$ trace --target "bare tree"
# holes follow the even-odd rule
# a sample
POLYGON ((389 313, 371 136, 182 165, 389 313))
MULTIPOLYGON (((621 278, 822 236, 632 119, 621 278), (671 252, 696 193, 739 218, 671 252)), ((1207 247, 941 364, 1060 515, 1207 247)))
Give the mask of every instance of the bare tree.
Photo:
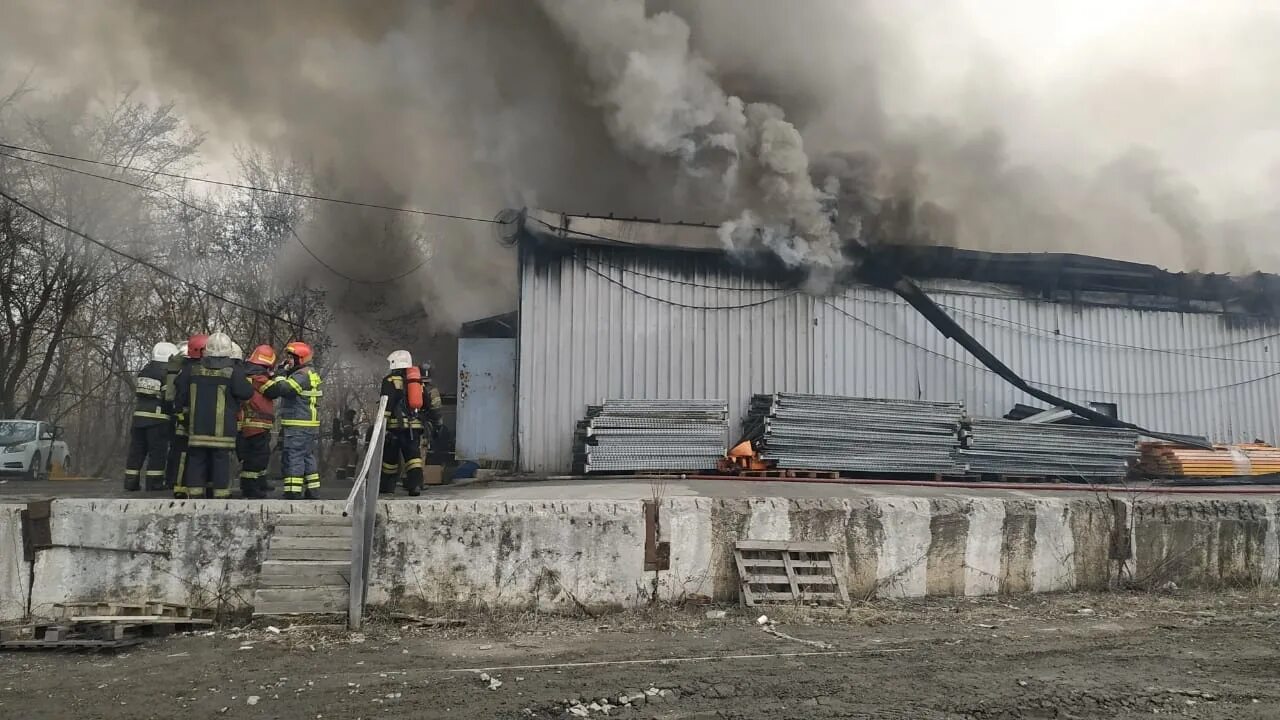
MULTIPOLYGON (((226 331, 248 350, 262 342, 279 348, 290 339, 305 338, 323 355, 333 344, 326 330, 332 318, 323 289, 279 272, 276 260, 308 213, 304 200, 261 191, 194 196, 184 183, 161 173, 184 171, 194 163, 200 139, 179 120, 171 106, 151 107, 125 95, 107 104, 75 95, 36 101, 34 93, 16 92, 0 104, 0 134, 23 146, 105 161, 119 168, 60 161, 64 168, 0 157, 0 188, 26 204, 135 258, 172 270, 192 284, 174 281, 135 261, 106 252, 6 201, 0 204, 0 322, 0 417, 22 416, 55 421, 70 435, 80 466, 94 474, 113 473, 120 462, 132 408, 133 379, 155 341, 179 341, 194 332, 226 331), (73 172, 85 168, 150 188, 144 190, 73 172), (236 302, 231 305, 210 295, 209 289, 236 302)), ((309 175, 303 168, 256 154, 240 159, 245 184, 300 193, 308 189, 309 175)))

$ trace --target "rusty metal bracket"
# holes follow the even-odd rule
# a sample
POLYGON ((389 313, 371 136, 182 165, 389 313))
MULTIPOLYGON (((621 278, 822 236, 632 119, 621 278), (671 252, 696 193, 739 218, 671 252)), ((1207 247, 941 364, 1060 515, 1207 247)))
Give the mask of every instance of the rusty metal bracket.
POLYGON ((660 524, 659 509, 657 502, 649 500, 643 502, 645 523, 644 566, 645 571, 653 571, 668 570, 670 566, 670 542, 658 540, 660 524))
POLYGON ((1129 516, 1129 509, 1125 502, 1116 498, 1111 498, 1111 502, 1114 519, 1110 540, 1109 559, 1117 561, 1127 561, 1133 559, 1133 550, 1131 540, 1131 530, 1129 516))
POLYGON ((52 547, 51 518, 51 500, 29 502, 25 509, 20 512, 24 558, 28 562, 33 562, 37 551, 52 547))

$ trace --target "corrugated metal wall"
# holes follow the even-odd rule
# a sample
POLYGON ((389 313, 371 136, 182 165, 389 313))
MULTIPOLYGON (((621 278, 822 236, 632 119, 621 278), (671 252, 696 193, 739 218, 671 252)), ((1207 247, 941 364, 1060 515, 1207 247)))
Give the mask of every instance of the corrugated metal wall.
MULTIPOLYGON (((721 397, 729 401, 733 428, 754 392, 789 391, 932 400, 962 400, 972 414, 1000 417, 1016 402, 1041 404, 1009 386, 936 330, 890 291, 858 286, 837 297, 818 298, 791 291, 726 265, 712 256, 658 255, 581 247, 572 256, 526 259, 521 268, 518 450, 523 470, 558 473, 570 469, 572 431, 588 405, 607 398, 721 397)), ((932 297, 993 352, 1029 380, 1076 402, 1115 402, 1123 419, 1170 432, 1205 435, 1223 441, 1277 440, 1280 359, 1269 352, 1280 332, 1262 327, 1233 327, 1221 316, 1071 305, 1026 299, 1006 287, 952 282, 928 284, 932 297)))

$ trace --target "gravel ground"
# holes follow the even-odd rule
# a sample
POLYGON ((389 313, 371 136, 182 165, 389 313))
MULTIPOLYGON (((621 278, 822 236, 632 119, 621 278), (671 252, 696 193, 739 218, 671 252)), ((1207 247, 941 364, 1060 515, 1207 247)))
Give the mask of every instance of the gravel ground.
POLYGON ((0 718, 145 718, 604 718, 1148 718, 1154 715, 1214 719, 1280 718, 1280 667, 1275 638, 1280 606, 1269 590, 1211 594, 1180 591, 1163 595, 1079 595, 870 603, 841 612, 774 608, 772 635, 754 622, 758 613, 730 607, 725 619, 707 619, 704 608, 666 609, 579 619, 533 614, 469 614, 465 629, 422 629, 402 622, 382 621, 353 636, 334 626, 297 624, 268 629, 265 623, 161 640, 118 654, 0 653, 0 718))

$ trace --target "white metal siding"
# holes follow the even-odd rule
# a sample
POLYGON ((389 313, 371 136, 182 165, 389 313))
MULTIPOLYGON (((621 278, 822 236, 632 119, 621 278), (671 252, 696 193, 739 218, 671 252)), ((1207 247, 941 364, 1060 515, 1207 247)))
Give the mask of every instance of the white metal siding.
MULTIPOLYGON (((659 398, 726 398, 733 428, 754 392, 790 391, 933 400, 962 400, 972 414, 1000 417, 1016 402, 1041 405, 992 374, 890 291, 860 285, 837 297, 820 298, 796 293, 702 258, 669 262, 637 259, 629 252, 579 248, 575 255, 546 264, 525 263, 521 269, 519 441, 520 467, 533 472, 566 472, 570 464, 572 431, 588 405, 610 397, 659 398)), ((1207 435, 1218 441, 1277 440, 1277 392, 1280 388, 1280 361, 1271 350, 1280 333, 1265 327, 1232 328, 1222 316, 1072 305, 1027 299, 1002 286, 949 282, 928 284, 931 295, 988 348, 1028 380, 1076 402, 1115 402, 1123 419, 1168 432, 1207 435)))

